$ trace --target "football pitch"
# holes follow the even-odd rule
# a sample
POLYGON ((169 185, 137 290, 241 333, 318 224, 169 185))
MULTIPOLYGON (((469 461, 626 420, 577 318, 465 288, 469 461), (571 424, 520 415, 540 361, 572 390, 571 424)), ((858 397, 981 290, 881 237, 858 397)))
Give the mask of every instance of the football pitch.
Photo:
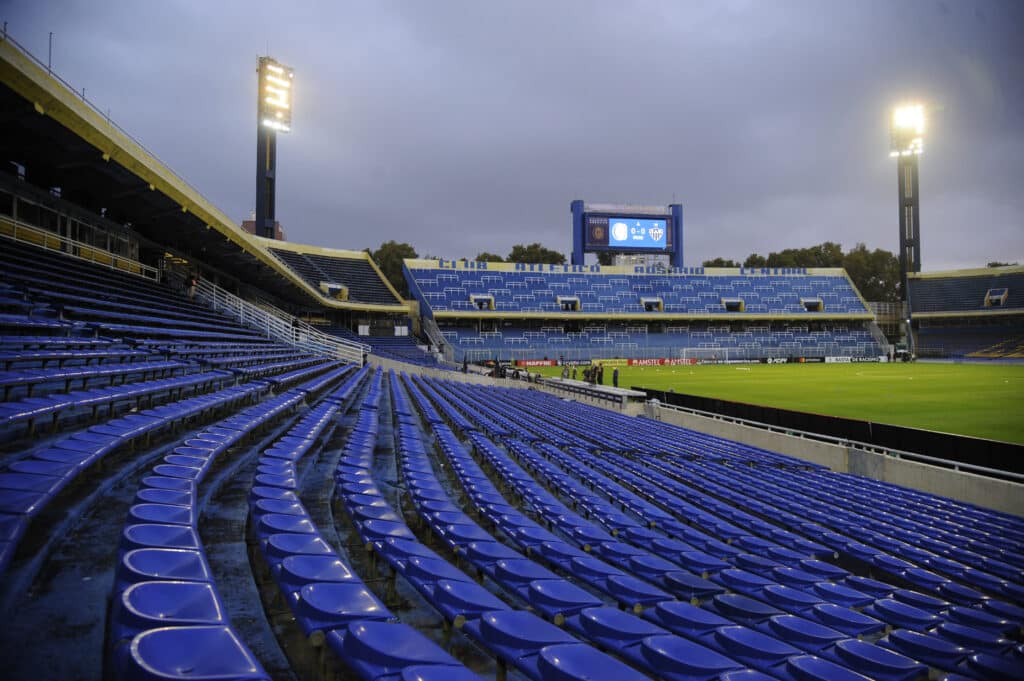
MULTIPOLYGON (((814 413, 859 419, 1024 444, 1024 365, 955 364, 921 363, 909 364, 764 364, 634 367, 620 367, 619 387, 643 387, 814 413)), ((551 376, 560 375, 561 367, 544 367, 540 372, 551 376)), ((612 368, 605 367, 605 385, 611 385, 612 368)))

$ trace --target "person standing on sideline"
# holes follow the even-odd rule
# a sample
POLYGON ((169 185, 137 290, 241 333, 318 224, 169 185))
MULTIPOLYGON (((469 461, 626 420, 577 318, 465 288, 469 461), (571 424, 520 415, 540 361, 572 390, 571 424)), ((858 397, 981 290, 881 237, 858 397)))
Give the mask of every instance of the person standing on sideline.
POLYGON ((613 369, 612 380, 613 378, 613 387, 618 388, 619 382, 619 370, 617 367, 613 369))
POLYGON ((572 375, 571 373, 572 380, 577 380, 577 369, 574 365, 572 369, 572 375))
POLYGON ((561 372, 562 379, 568 379, 569 377, 569 369, 568 365, 563 366, 562 374, 561 372))

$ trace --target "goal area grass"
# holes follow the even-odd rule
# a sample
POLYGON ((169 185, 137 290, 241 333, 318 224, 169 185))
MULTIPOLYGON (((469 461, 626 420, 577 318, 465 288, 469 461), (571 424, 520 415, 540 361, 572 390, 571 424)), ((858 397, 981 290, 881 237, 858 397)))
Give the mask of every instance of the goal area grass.
MULTIPOLYGON (((695 365, 690 366, 620 367, 619 386, 648 388, 834 416, 851 418, 1024 444, 1024 365, 926 363, 912 363, 695 365)), ((545 367, 539 370, 550 377, 560 375, 561 367, 545 367)), ((612 385, 612 367, 605 367, 604 384, 612 385)), ((582 366, 577 374, 582 378, 582 366)))

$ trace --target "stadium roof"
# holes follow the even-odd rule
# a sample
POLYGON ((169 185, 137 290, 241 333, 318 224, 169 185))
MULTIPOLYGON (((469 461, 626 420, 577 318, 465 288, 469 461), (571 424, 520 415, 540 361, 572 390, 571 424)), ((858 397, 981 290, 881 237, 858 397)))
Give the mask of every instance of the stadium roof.
POLYGON ((131 226, 140 236, 218 269, 241 281, 294 302, 342 309, 407 312, 408 305, 379 306, 328 300, 274 257, 258 238, 243 231, 235 222, 140 144, 9 39, 0 40, 0 105, 5 133, 0 140, 0 151, 6 160, 17 160, 25 167, 26 181, 43 188, 60 188, 61 197, 109 218, 131 226))

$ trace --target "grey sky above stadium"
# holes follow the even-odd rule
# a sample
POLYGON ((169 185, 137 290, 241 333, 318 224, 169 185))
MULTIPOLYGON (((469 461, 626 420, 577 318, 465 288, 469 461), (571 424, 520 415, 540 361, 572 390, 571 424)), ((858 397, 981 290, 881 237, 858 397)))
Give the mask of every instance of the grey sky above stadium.
POLYGON ((922 258, 925 271, 983 265, 990 260, 1024 260, 1024 2, 988 0, 719 0, 706 2, 474 1, 341 2, 2 0, 0 11, 13 37, 45 61, 49 31, 54 32, 52 68, 235 220, 247 219, 254 203, 256 57, 267 53, 295 69, 296 99, 293 132, 278 139, 278 216, 293 241, 343 248, 375 247, 388 238, 412 243, 421 254, 457 258, 485 251, 506 254, 514 243, 537 242, 570 253, 569 200, 684 205, 686 262, 806 246, 829 240, 897 251, 896 170, 888 152, 888 117, 893 104, 913 100, 925 102, 929 120, 921 171, 922 258))

